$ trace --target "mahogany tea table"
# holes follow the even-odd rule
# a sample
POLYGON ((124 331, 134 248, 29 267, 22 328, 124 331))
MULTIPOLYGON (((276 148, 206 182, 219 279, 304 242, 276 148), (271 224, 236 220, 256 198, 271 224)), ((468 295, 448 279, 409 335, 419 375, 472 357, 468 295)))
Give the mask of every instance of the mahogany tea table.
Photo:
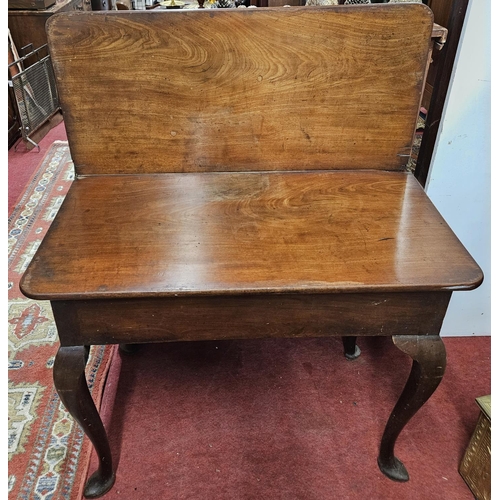
POLYGON ((405 425, 437 388, 445 370, 446 354, 439 333, 453 291, 475 289, 482 281, 481 270, 451 230, 405 165, 410 152, 430 55, 433 15, 423 4, 206 10, 165 13, 128 11, 59 14, 48 20, 48 40, 77 178, 24 276, 20 287, 27 297, 51 301, 61 344, 54 365, 54 383, 62 401, 96 448, 100 465, 86 484, 85 495, 90 498, 102 495, 113 486, 114 472, 107 436, 86 384, 84 370, 90 345, 280 337, 342 336, 347 358, 357 358, 356 336, 391 336, 396 346, 414 359, 409 379, 389 419, 382 437, 378 462, 381 471, 395 481, 408 481, 407 469, 394 455, 395 441, 405 425))

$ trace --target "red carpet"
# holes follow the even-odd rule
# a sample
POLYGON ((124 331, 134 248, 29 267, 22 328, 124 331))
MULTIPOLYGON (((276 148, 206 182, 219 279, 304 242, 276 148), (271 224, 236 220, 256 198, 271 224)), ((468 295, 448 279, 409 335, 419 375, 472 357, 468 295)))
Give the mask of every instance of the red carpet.
POLYGON ((8 213, 10 214, 18 201, 29 181, 43 160, 47 151, 55 140, 67 140, 67 137, 64 122, 62 122, 49 131, 47 135, 39 142, 40 152, 35 149, 28 152, 21 140, 16 152, 14 146, 8 150, 8 213))
MULTIPOLYGON (((117 474, 115 486, 104 499, 172 499, 215 500, 292 499, 315 500, 354 499, 435 499, 464 500, 474 498, 458 472, 459 464, 480 415, 474 398, 490 393, 490 337, 445 338, 448 354, 448 368, 444 380, 434 395, 403 431, 397 444, 396 455, 404 461, 410 473, 410 483, 393 483, 379 472, 376 461, 379 443, 387 418, 406 380, 412 362, 385 338, 360 338, 361 357, 353 363, 343 359, 340 339, 261 340, 143 345, 137 354, 114 356, 101 409, 110 437, 117 474)), ((97 466, 93 456, 91 471, 97 466)))

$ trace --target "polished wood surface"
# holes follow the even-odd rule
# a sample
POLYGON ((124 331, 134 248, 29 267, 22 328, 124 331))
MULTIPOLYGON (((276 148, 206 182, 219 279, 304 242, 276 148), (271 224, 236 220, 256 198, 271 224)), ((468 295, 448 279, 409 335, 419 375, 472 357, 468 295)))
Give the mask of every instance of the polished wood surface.
POLYGON ((411 174, 396 172, 334 172, 162 174, 141 176, 93 176, 77 180, 71 188, 59 213, 21 282, 23 293, 33 298, 54 299, 249 293, 409 291, 470 289, 479 285, 482 279, 481 271, 439 214, 411 174))
POLYGON ((340 169, 374 168, 384 170, 402 170, 410 153, 431 42, 433 19, 431 10, 422 4, 398 5, 303 7, 264 9, 214 9, 172 12, 117 12, 62 15, 49 21, 47 29, 72 155, 78 174, 269 170, 340 169))
POLYGON ((452 292, 409 292, 403 293, 289 294, 269 294, 158 298, 73 300, 52 301, 52 307, 58 328, 64 334, 60 336, 62 345, 157 342, 261 338, 284 338, 342 336, 387 336, 410 332, 415 335, 438 335, 452 292))

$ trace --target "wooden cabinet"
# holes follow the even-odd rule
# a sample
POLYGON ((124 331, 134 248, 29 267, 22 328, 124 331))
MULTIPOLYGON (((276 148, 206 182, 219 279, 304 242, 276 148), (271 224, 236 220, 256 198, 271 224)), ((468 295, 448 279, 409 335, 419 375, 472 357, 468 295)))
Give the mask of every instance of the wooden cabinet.
POLYGON ((56 13, 67 11, 91 11, 91 0, 58 0, 55 4, 48 8, 43 10, 8 10, 8 26, 12 36, 14 43, 19 51, 25 46, 31 43, 35 49, 47 43, 47 39, 45 29, 45 24, 48 18, 56 13))
MULTIPOLYGON (((427 4, 430 7, 434 14, 434 22, 443 27, 449 29, 448 22, 454 0, 428 0, 427 4)), ((428 73, 422 101, 422 105, 427 109, 429 109, 431 97, 435 86, 437 73, 438 64, 431 64, 428 73)), ((434 47, 432 58, 435 63, 440 56, 438 47, 434 47)))

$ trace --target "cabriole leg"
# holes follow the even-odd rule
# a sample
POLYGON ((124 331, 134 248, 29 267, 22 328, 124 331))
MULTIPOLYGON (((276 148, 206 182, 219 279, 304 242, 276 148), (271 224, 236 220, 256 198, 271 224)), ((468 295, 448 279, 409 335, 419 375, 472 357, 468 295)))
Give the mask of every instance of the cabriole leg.
POLYGON ((444 374, 446 363, 446 353, 444 345, 439 336, 393 336, 393 342, 399 349, 409 355, 413 360, 412 368, 406 385, 389 418, 382 438, 378 463, 381 471, 392 480, 403 482, 409 480, 408 472, 402 462, 394 456, 395 442, 401 431, 408 422, 436 390, 444 374))
POLYGON ((84 491, 84 496, 88 498, 96 498, 107 492, 113 485, 115 478, 112 467, 111 452, 105 430, 88 388, 85 375, 85 367, 88 355, 89 346, 73 346, 69 347, 60 347, 56 356, 53 369, 54 383, 58 394, 62 402, 68 411, 82 428, 95 447, 99 460, 98 470, 89 478, 84 491))

